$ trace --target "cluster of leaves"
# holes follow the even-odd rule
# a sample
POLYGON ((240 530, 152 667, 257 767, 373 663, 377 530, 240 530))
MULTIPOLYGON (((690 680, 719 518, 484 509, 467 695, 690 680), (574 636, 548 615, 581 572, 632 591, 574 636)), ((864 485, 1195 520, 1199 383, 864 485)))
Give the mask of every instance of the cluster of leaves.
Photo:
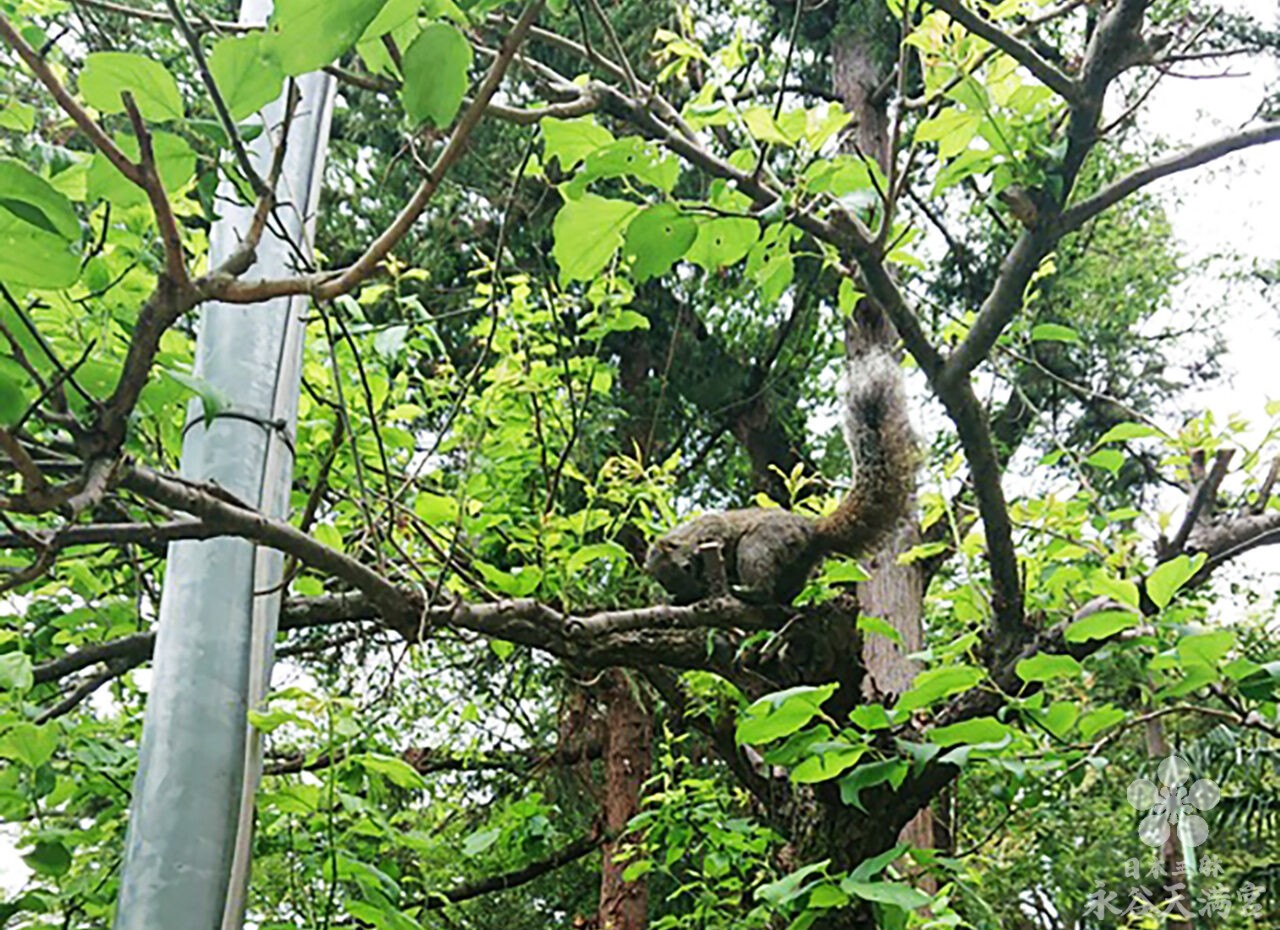
MULTIPOLYGON (((887 222, 890 261, 945 303, 932 327, 942 343, 963 340, 974 320, 971 290, 945 289, 920 217, 883 208, 890 181, 875 160, 842 150, 851 116, 835 104, 755 103, 736 92, 763 46, 693 26, 687 15, 657 34, 652 79, 680 91, 685 125, 719 143, 734 170, 779 175, 788 194, 762 213, 739 185, 699 177, 668 151, 598 115, 547 119, 519 145, 495 128, 403 255, 363 289, 318 308, 307 332, 293 508, 312 537, 443 597, 533 597, 567 608, 645 604, 653 593, 632 560, 640 542, 707 491, 741 500, 741 453, 684 474, 678 455, 723 432, 704 384, 725 372, 668 372, 657 395, 689 423, 633 417, 639 399, 618 361, 633 342, 671 355, 685 313, 721 331, 727 349, 777 364, 754 390, 826 398, 838 324, 863 296, 834 268, 836 256, 794 225, 796 208, 843 205, 871 227, 887 222), (814 290, 812 318, 785 343, 803 286, 814 290), (665 320, 653 292, 665 290, 688 302, 665 320)), ((987 836, 1010 810, 1038 832, 1003 838, 989 864, 920 854, 917 862, 957 881, 930 897, 908 885, 900 847, 846 869, 823 860, 784 866, 779 841, 718 767, 690 761, 702 747, 683 734, 664 747, 628 854, 627 878, 652 882, 656 927, 809 925, 856 901, 872 905, 884 927, 1015 921, 1022 889, 1037 887, 1061 914, 1080 914, 1094 880, 1115 863, 1079 853, 1077 838, 1108 824, 1109 850, 1133 847, 1099 740, 1111 740, 1114 768, 1136 771, 1135 711, 1225 691, 1260 719, 1275 720, 1280 664, 1253 628, 1205 627, 1211 605, 1184 591, 1203 564, 1186 556, 1150 565, 1148 536, 1171 530, 1169 513, 1147 522, 1119 478, 1153 467, 1173 471, 1241 436, 1240 424, 1193 420, 1171 437, 1114 411, 1044 434, 1028 455, 1070 477, 1060 488, 1036 484, 1012 506, 1031 614, 1053 623, 1100 595, 1113 604, 1066 627, 1070 646, 1126 637, 1082 662, 1068 655, 1024 658, 1000 712, 927 728, 945 702, 997 689, 977 648, 991 609, 981 536, 956 498, 958 457, 922 495, 923 529, 947 528, 904 560, 957 556, 931 587, 922 672, 894 702, 861 704, 844 723, 827 714, 835 685, 794 687, 751 702, 718 681, 708 703, 738 710, 737 741, 799 785, 830 786, 852 810, 935 762, 960 768, 955 804, 971 842, 987 836), (1044 855, 1077 865, 1069 882, 1037 865, 1044 855), (1088 813, 1087 823, 1063 812, 1059 791, 1088 813)), ((544 858, 586 829, 595 803, 578 772, 528 773, 529 761, 555 739, 563 675, 506 643, 443 635, 407 660, 374 635, 344 640, 311 634, 290 643, 309 682, 282 692, 255 720, 277 760, 302 759, 293 772, 270 776, 260 798, 253 908, 262 926, 327 925, 337 913, 380 928, 428 926, 441 889, 544 858), (447 750, 448 765, 426 777, 402 755, 408 740, 447 750)), ((281 2, 269 26, 207 41, 207 69, 227 113, 194 91, 203 77, 167 29, 147 36, 159 54, 101 48, 58 64, 128 158, 139 157, 123 93, 148 123, 160 178, 198 259, 222 178, 249 195, 233 150, 265 130, 257 113, 297 76, 342 58, 390 93, 347 89, 318 252, 344 257, 404 199, 370 179, 408 177, 399 130, 437 132, 455 120, 484 53, 475 38, 496 2, 281 2)), ((126 670, 110 677, 100 702, 44 720, 60 694, 40 666, 65 652, 140 632, 155 614, 163 553, 136 546, 82 549, 21 590, 0 643, 0 819, 23 825, 21 847, 32 879, 0 912, 25 924, 99 925, 109 920, 145 681, 126 670)), ((66 139, 65 121, 14 72, 0 77, 0 240, 0 326, 11 357, 0 359, 0 423, 60 447, 57 426, 29 414, 42 386, 70 369, 69 414, 86 420, 118 382, 125 346, 162 262, 147 198, 106 158, 66 139)), ((1011 239, 998 195, 1013 187, 1055 194, 1060 100, 984 42, 936 12, 921 16, 907 40, 923 64, 918 90, 929 103, 903 126, 930 200, 952 209, 991 267, 1011 239)), ((1069 239, 1039 273, 994 365, 1023 392, 1097 372, 1094 393, 1133 396, 1117 373, 1133 359, 1133 328, 1166 302, 1177 268, 1160 211, 1147 207, 1069 239), (1023 357, 1049 372, 1029 387, 1023 357)), ((185 325, 167 331, 129 430, 129 453, 161 468, 177 463, 188 399, 215 416, 222 400, 191 372, 192 340, 185 325)), ((591 908, 591 875, 584 866, 450 919, 462 925, 541 926, 591 908)), ((36 24, 59 5, 22 0, 15 7, 32 44, 63 48, 36 24)), ((306 598, 333 589, 320 573, 295 566, 288 593, 306 598)), ((830 565, 811 593, 866 578, 854 564, 830 565)), ((1241 844, 1232 867, 1275 870, 1262 844, 1241 844)), ((822 508, 800 466, 781 482, 805 507, 822 508)), ((860 618, 862 636, 901 639, 881 618, 860 618)), ((1012 23, 1025 3, 991 8, 993 22, 1012 23)), ((791 403, 802 436, 812 433, 803 405, 791 403)), ((1270 436, 1242 464, 1256 470, 1270 436)), ((124 496, 114 519, 140 511, 124 496)), ((1104 184, 1124 159, 1087 180, 1104 184)), ((1275 795, 1266 775, 1247 786, 1275 795)))

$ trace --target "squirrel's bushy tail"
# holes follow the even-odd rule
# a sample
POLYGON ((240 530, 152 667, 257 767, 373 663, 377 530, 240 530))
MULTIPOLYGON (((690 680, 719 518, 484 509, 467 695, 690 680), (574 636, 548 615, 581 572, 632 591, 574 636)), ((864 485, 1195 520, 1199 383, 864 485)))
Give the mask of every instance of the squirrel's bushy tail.
POLYGON ((849 359, 843 386, 845 407, 844 432, 853 463, 853 487, 834 512, 817 520, 816 529, 823 549, 855 556, 871 550, 886 536, 906 510, 914 488, 918 451, 908 416, 900 366, 887 347, 867 344, 849 359))

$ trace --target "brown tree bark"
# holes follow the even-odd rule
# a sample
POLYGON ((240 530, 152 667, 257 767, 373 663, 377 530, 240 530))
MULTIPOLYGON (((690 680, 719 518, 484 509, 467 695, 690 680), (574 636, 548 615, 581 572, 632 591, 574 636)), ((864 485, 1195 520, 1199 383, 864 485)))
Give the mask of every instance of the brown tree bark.
POLYGON ((603 847, 598 925, 601 930, 643 930, 647 922, 648 888, 644 880, 629 882, 623 879, 625 864, 615 861, 628 822, 638 811, 642 787, 649 774, 653 734, 650 710, 635 679, 619 669, 610 669, 601 678, 600 695, 605 711, 604 782, 603 812, 608 838, 603 847))
MULTIPOLYGON (((887 542, 868 560, 872 578, 859 587, 858 595, 862 613, 885 620, 901 635, 901 645, 877 634, 864 637, 863 659, 867 672, 863 688, 869 698, 895 696, 908 688, 918 669, 905 655, 922 648, 925 577, 921 564, 900 565, 897 557, 919 543, 921 538, 913 505, 887 542)), ((869 24, 864 28, 845 27, 837 29, 831 43, 832 88, 855 119, 854 129, 847 143, 856 153, 875 160, 886 174, 891 157, 888 96, 882 92, 888 75, 876 55, 877 29, 869 24)), ((891 341, 896 337, 878 309, 864 301, 856 310, 846 341, 850 348, 861 340, 891 341)), ((916 846, 930 848, 935 844, 931 810, 925 808, 903 829, 902 840, 916 846)), ((934 891, 931 880, 922 883, 934 891)))

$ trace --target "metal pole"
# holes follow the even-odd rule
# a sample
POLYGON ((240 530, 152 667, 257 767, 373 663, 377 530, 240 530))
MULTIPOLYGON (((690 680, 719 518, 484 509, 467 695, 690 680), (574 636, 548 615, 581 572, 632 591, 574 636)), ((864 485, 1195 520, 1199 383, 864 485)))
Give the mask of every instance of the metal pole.
MULTIPOLYGON (((171 543, 162 593, 152 681, 147 703, 115 925, 116 930, 213 930, 238 928, 243 920, 253 819, 253 798, 260 774, 260 744, 246 721, 247 709, 259 703, 268 685, 281 594, 282 556, 245 540, 227 538, 171 543)), ((202 312, 196 351, 196 372, 228 398, 228 406, 206 426, 195 403, 189 412, 181 463, 183 476, 216 483, 272 517, 287 516, 307 299, 282 298, 246 307, 210 304, 202 312)), ((301 96, 289 133, 276 218, 261 241, 255 273, 270 277, 296 270, 299 245, 308 254, 332 109, 333 79, 317 72, 296 80, 301 96)), ((237 206, 227 190, 211 235, 211 264, 228 255, 250 222, 251 208, 237 206)), ((286 107, 283 97, 264 110, 267 128, 250 147, 255 166, 265 176, 286 107)), ((243 0, 239 21, 261 25, 270 13, 271 0, 243 0)))

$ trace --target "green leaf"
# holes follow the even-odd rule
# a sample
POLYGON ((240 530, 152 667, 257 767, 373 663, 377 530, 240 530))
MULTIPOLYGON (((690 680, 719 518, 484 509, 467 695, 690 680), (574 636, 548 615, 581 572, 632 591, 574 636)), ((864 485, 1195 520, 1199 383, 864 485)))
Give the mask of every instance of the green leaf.
POLYGON ((810 909, 827 909, 845 906, 850 900, 848 895, 837 885, 830 883, 822 883, 812 889, 806 906, 810 909))
POLYGON ((1157 437, 1161 435, 1159 431, 1153 427, 1141 423, 1125 422, 1112 427, 1097 441, 1097 445, 1142 438, 1157 437))
POLYGON ((1227 630, 1217 630, 1189 635, 1180 638, 1176 648, 1178 657, 1183 668, 1188 669, 1194 666, 1207 667, 1217 671, 1225 656, 1235 644, 1236 638, 1234 632, 1227 630))
POLYGON ((866 193, 868 202, 872 202, 879 196, 874 192, 877 183, 883 191, 887 186, 887 181, 878 165, 871 160, 853 156, 838 156, 833 158, 816 159, 805 172, 805 179, 810 191, 817 193, 828 193, 838 197, 846 197, 853 194, 866 193))
POLYGON ((81 227, 71 202, 44 179, 15 159, 0 158, 0 212, 7 212, 38 229, 72 242, 81 239, 81 227))
POLYGON ((1272 661, 1261 666, 1238 682, 1237 688, 1242 695, 1250 700, 1263 701, 1275 700, 1277 694, 1280 689, 1280 661, 1272 661))
POLYGON ((1037 714, 1041 724, 1050 734, 1062 739, 1080 716, 1080 708, 1078 704, 1071 702, 1058 702, 1037 714))
POLYGON ((906 884, 897 882, 862 882, 846 879, 841 882, 841 888, 849 894, 862 899, 890 905, 909 910, 927 905, 933 898, 906 884))
POLYGON ((1042 682, 1058 678, 1076 678, 1083 674, 1083 666, 1074 658, 1067 655, 1059 655, 1039 654, 1019 661, 1015 667, 1016 674, 1025 682, 1042 682))
POLYGON ((593 180, 622 177, 630 177, 651 185, 666 193, 670 193, 679 178, 680 168, 678 159, 666 153, 656 145, 636 137, 627 137, 598 147, 586 154, 581 168, 568 187, 566 196, 577 198, 593 180))
POLYGON ((193 374, 165 369, 163 373, 172 380, 197 396, 200 400, 204 425, 208 427, 218 414, 230 407, 231 399, 227 393, 203 378, 193 374))
POLYGON ((1082 343, 1080 337, 1075 330, 1063 325, 1048 323, 1044 323, 1033 326, 1030 336, 1033 341, 1052 341, 1076 344, 1082 343))
POLYGON ((415 514, 430 526, 435 527, 454 524, 457 520, 458 512, 457 502, 452 498, 429 492, 420 492, 415 498, 413 506, 415 514))
POLYGON ((48 232, 27 222, 8 209, 0 209, 0 281, 41 289, 50 290, 69 286, 77 280, 80 274, 80 257, 73 243, 59 234, 48 232))
MULTIPOLYGON (((23 415, 30 403, 22 386, 28 381, 24 372, 10 370, 20 367, 16 364, 5 359, 0 361, 0 426, 13 426, 23 415)), ((3 259, 0 259, 0 270, 3 270, 3 259)))
POLYGON ((29 852, 22 854, 23 862, 35 873, 46 876, 56 877, 66 874, 72 863, 71 853, 63 843, 55 840, 37 840, 29 852))
POLYGON ((794 264, 790 248, 794 228, 784 224, 775 224, 768 227, 758 241, 749 252, 745 270, 748 277, 758 285, 763 299, 768 304, 775 303, 790 284, 794 274, 794 264))
POLYGON ((839 687, 835 683, 821 686, 802 686, 769 694, 754 702, 743 711, 736 728, 735 739, 740 744, 762 744, 788 735, 801 729, 821 713, 821 706, 839 687))
MULTIPOLYGON (((185 138, 169 133, 157 132, 152 134, 152 148, 162 185, 169 191, 179 190, 195 176, 196 155, 185 138)), ((117 206, 126 207, 145 203, 147 198, 142 189, 124 177, 104 155, 96 152, 89 166, 87 182, 87 194, 90 200, 105 199, 117 206)), ((137 138, 128 135, 115 138, 116 143, 126 155, 135 160, 139 154, 137 138)))
POLYGON ((20 762, 33 769, 38 768, 51 758, 57 745, 58 733, 52 725, 24 724, 17 725, 0 736, 0 756, 20 762))
POLYGON ((967 149, 976 136, 982 123, 982 114, 956 108, 949 108, 930 119, 923 121, 917 126, 915 137, 917 141, 934 141, 938 143, 939 157, 944 160, 952 158, 967 149))
POLYGON ((755 899, 779 906, 797 900, 805 894, 821 880, 820 876, 824 873, 830 860, 809 864, 775 881, 759 886, 755 892, 755 899), (810 878, 816 875, 819 877, 810 882, 810 878))
POLYGON ((34 128, 36 111, 34 107, 16 100, 12 100, 0 107, 0 129, 8 129, 23 133, 29 132, 34 128))
POLYGON ((788 147, 792 145, 793 141, 780 127, 773 117, 771 108, 763 106, 754 106, 745 110, 742 115, 747 128, 753 137, 761 141, 788 147))
POLYGON ((901 695, 895 709, 908 711, 922 708, 944 698, 973 688, 985 677, 982 670, 969 664, 951 667, 934 669, 923 672, 916 676, 911 689, 901 695))
POLYGON ((1084 740, 1090 740, 1100 732, 1111 727, 1125 719, 1127 713, 1120 709, 1109 705, 1091 711, 1079 719, 1079 729, 1081 736, 1084 740))
POLYGON ((1103 596, 1134 609, 1139 610, 1140 594, 1137 585, 1131 581, 1117 578, 1103 574, 1096 574, 1089 579, 1089 589, 1092 593, 1103 596))
MULTIPOLYGON (((64 288, 77 282, 81 265, 77 245, 81 236, 81 226, 71 203, 48 182, 19 161, 0 158, 0 280, 42 289, 64 288)), ((0 373, 0 417, 6 422, 14 422, 27 407, 19 386, 27 377, 11 371, 8 377, 0 373)))
POLYGON ((863 882, 871 878, 880 872, 886 867, 905 853, 909 847, 907 843, 900 843, 894 847, 876 856, 864 860, 850 873, 849 878, 854 881, 863 882))
POLYGON ((1193 559, 1184 554, 1158 565, 1145 580, 1146 593, 1157 606, 1162 609, 1170 603, 1176 593, 1191 579, 1204 563, 1206 554, 1200 553, 1193 559))
POLYGON ((239 121, 248 117, 279 97, 283 90, 284 71, 273 45, 264 33, 250 33, 245 35, 223 38, 215 44, 208 61, 209 68, 233 120, 239 121))
POLYGON ((662 203, 646 208, 637 215, 628 226, 626 231, 624 253, 632 262, 632 269, 637 281, 642 282, 666 273, 685 254, 697 235, 697 225, 692 217, 684 214, 674 205, 662 203))
POLYGON ((448 126, 457 114, 468 85, 468 74, 473 58, 473 51, 466 37, 455 27, 447 23, 437 22, 424 28, 403 54, 404 83, 401 96, 406 111, 415 124, 427 121, 438 128, 448 126))
POLYGON ((838 308, 842 316, 851 316, 858 304, 866 296, 854 286, 853 282, 847 277, 841 277, 838 288, 837 297, 838 308))
POLYGON ((541 584, 542 572, 537 566, 527 565, 512 572, 508 572, 477 559, 473 565, 480 573, 488 585, 497 591, 513 597, 523 597, 532 593, 541 584))
POLYGON ((32 687, 34 682, 31 658, 23 652, 14 651, 0 655, 0 688, 20 693, 24 693, 32 687))
POLYGON ((325 0, 321 4, 311 0, 276 0, 267 33, 268 42, 287 75, 296 76, 315 70, 329 64, 353 46, 383 7, 385 0, 325 0))
POLYGON ((140 115, 148 121, 163 121, 183 118, 185 110, 176 80, 162 64, 152 58, 137 54, 121 52, 93 52, 86 56, 84 68, 79 77, 79 89, 86 102, 103 113, 112 114, 126 112, 121 94, 127 92, 132 95, 140 115))
POLYGON ((621 546, 612 542, 603 542, 584 546, 573 553, 565 564, 565 571, 571 575, 578 573, 590 562, 606 558, 614 567, 626 564, 628 557, 627 551, 621 546))
POLYGON ((562 170, 568 171, 594 151, 613 142, 615 137, 606 129, 598 125, 591 116, 565 120, 547 117, 540 122, 544 140, 543 160, 548 163, 553 159, 557 159, 562 170))
POLYGON ((1137 626, 1141 619, 1141 615, 1133 611, 1113 609, 1096 611, 1071 623, 1067 628, 1064 635, 1067 642, 1076 643, 1099 639, 1105 639, 1123 630, 1137 626))
POLYGON ((631 863, 623 870, 622 876, 623 882, 632 882, 651 871, 654 865, 653 861, 649 859, 642 859, 631 863))
MULTIPOLYGON (((388 0, 361 35, 359 42, 363 43, 378 39, 413 21, 423 6, 421 0, 388 0)), ((430 13, 437 15, 447 15, 452 16, 460 11, 451 3, 438 2, 431 5, 435 9, 428 8, 430 13)), ((465 25, 465 15, 459 24, 465 25)))
POLYGON ((759 237, 759 225, 754 219, 746 218, 722 217, 705 221, 699 224, 697 236, 687 255, 688 260, 709 272, 716 271, 721 267, 735 263, 744 258, 759 237))
POLYGON ((896 789, 906 777, 910 767, 909 763, 902 759, 891 759, 865 764, 857 767, 840 779, 839 784, 842 803, 860 810, 865 810, 860 798, 861 791, 880 784, 888 783, 896 789))
POLYGON ((419 772, 403 759, 387 755, 372 753, 365 753, 352 756, 352 761, 369 771, 382 776, 399 787, 407 789, 419 789, 425 786, 425 781, 419 772))
MULTIPOLYGON (((370 902, 348 898, 343 903, 344 909, 352 916, 364 924, 368 924, 377 930, 421 930, 421 924, 408 916, 393 905, 376 905, 370 902)), ((380 900, 384 899, 382 892, 375 895, 380 900)))
POLYGON ((463 854, 469 857, 475 856, 492 847, 501 836, 502 830, 494 828, 475 832, 468 836, 464 842, 462 848, 463 854))
POLYGON ((554 243, 553 255, 560 268, 562 281, 591 280, 606 266, 622 242, 624 231, 640 209, 638 205, 627 201, 611 200, 591 194, 584 194, 580 199, 567 201, 557 214, 553 224, 554 243))
POLYGON ((914 546, 898 555, 897 562, 903 565, 907 565, 930 558, 947 551, 952 544, 945 541, 937 541, 914 546))
POLYGON ((884 729, 891 725, 891 720, 884 706, 880 704, 864 704, 855 708, 849 715, 850 721, 856 726, 865 731, 884 729))
POLYGON ((900 631, 895 628, 889 623, 881 618, 863 614, 859 616, 856 622, 856 627, 859 631, 875 633, 901 645, 903 644, 903 637, 900 631))
POLYGON ((1086 464, 1103 469, 1115 475, 1123 465, 1125 457, 1122 452, 1112 449, 1100 449, 1089 456, 1084 460, 1086 464))
POLYGON ((871 577, 858 562, 848 559, 836 561, 829 561, 822 572, 821 579, 824 584, 858 583, 868 581, 871 577))
POLYGON ((814 783, 831 780, 856 764, 867 751, 867 746, 860 744, 852 744, 841 741, 827 741, 814 744, 808 747, 808 755, 791 771, 790 778, 793 783, 801 784, 814 783))
POLYGON ((976 744, 999 743, 1008 737, 1012 731, 1010 727, 991 716, 974 718, 949 725, 937 727, 928 732, 927 739, 942 746, 951 746, 961 744, 976 744))

